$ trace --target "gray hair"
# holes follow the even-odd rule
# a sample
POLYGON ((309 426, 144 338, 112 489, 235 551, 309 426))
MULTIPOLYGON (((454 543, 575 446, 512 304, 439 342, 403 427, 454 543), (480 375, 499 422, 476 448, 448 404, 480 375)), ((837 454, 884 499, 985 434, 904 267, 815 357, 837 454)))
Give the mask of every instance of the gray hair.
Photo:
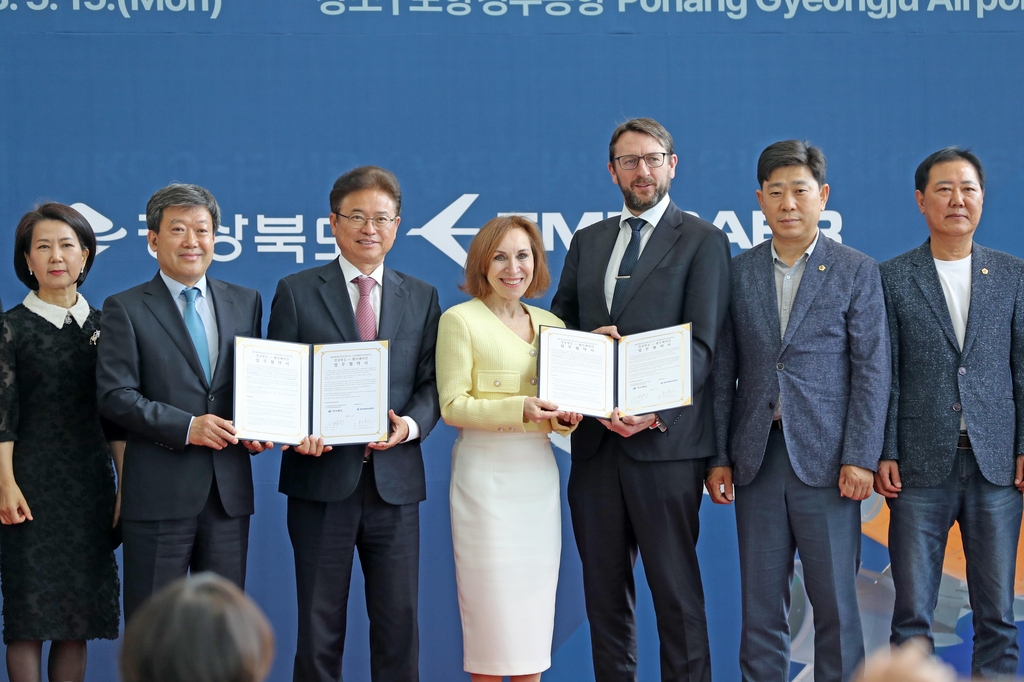
POLYGON ((192 184, 173 183, 159 190, 149 199, 146 209, 146 222, 149 230, 158 233, 164 210, 170 207, 202 207, 207 209, 211 215, 214 231, 220 224, 220 208, 212 194, 205 188, 192 184))

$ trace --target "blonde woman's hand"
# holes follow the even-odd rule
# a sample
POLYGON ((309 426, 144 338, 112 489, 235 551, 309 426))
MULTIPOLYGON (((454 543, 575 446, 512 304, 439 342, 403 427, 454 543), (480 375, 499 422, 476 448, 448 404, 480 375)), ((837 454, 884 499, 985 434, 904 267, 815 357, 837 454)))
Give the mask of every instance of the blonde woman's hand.
POLYGON ((551 402, 534 397, 526 397, 524 402, 523 415, 523 420, 538 423, 554 418, 558 418, 559 413, 557 405, 551 402))

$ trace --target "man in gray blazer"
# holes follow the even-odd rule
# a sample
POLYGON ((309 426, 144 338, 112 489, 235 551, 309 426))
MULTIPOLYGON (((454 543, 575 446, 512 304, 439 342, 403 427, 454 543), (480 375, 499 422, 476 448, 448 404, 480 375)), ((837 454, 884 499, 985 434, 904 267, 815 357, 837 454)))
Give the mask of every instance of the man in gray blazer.
POLYGON ((975 632, 972 667, 975 677, 1015 676, 1019 655, 1013 609, 1015 572, 1024 480, 1024 260, 980 246, 972 240, 982 214, 986 175, 978 158, 968 150, 950 146, 929 156, 919 165, 915 177, 917 203, 931 235, 923 245, 881 265, 892 344, 892 385, 882 458, 875 479, 875 490, 887 498, 890 510, 889 549, 896 595, 890 642, 898 644, 916 636, 932 640, 933 613, 936 607, 948 532, 955 520, 959 525, 967 564, 967 578, 975 632))
POLYGON ((415 682, 418 678, 418 630, 419 502, 427 497, 420 443, 440 417, 434 357, 440 311, 435 287, 385 266, 383 259, 394 243, 400 222, 401 194, 397 179, 391 172, 371 165, 352 169, 337 179, 330 195, 330 225, 342 255, 333 262, 288 276, 278 283, 268 327, 268 338, 303 343, 329 343, 387 339, 390 343, 390 438, 385 443, 325 447, 322 439, 309 439, 282 454, 279 490, 288 496, 287 523, 295 558, 298 606, 298 634, 293 676, 295 682, 333 682, 341 679, 348 596, 354 552, 357 548, 366 584, 366 603, 370 622, 371 678, 372 682, 415 682))
POLYGON ((889 347, 878 266, 871 258, 822 236, 816 225, 830 193, 825 180, 826 160, 820 149, 794 139, 769 145, 758 159, 758 199, 773 237, 733 259, 731 306, 714 360, 715 417, 718 452, 707 473, 707 488, 715 503, 728 504, 735 496, 742 592, 741 673, 750 682, 786 682, 789 678, 789 604, 795 552, 799 551, 815 626, 814 679, 819 682, 847 681, 865 655, 855 582, 860 560, 860 501, 868 497, 881 449, 889 386, 889 347))
POLYGON ((145 598, 185 573, 212 570, 244 588, 250 517, 254 510, 250 452, 262 450, 265 444, 238 441, 232 424, 234 336, 262 336, 262 304, 259 292, 208 277, 220 212, 213 195, 197 185, 173 184, 154 193, 146 207, 149 246, 156 255, 160 270, 152 280, 109 297, 104 304, 97 363, 98 404, 101 415, 127 429, 121 505, 124 552, 124 610, 126 623, 145 598))

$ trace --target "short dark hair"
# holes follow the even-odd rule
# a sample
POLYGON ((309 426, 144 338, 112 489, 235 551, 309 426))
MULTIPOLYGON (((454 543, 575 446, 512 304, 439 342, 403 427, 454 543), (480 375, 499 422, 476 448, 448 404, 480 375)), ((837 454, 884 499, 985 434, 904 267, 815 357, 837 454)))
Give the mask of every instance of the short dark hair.
POLYGON ((533 277, 531 283, 523 295, 528 298, 534 298, 542 295, 550 285, 550 274, 546 261, 546 254, 541 233, 537 225, 528 219, 521 216, 500 216, 492 219, 485 224, 473 239, 470 245, 465 266, 465 283, 458 288, 476 298, 484 298, 491 293, 492 289, 487 277, 492 255, 506 234, 513 229, 523 229, 529 238, 534 261, 533 277))
POLYGON ((336 212, 347 195, 365 189, 376 189, 390 196, 395 203, 397 215, 401 215, 401 192, 399 183, 394 173, 376 166, 368 165, 355 168, 343 174, 335 181, 329 197, 331 211, 336 212))
POLYGON ((202 207, 207 209, 212 219, 214 232, 220 224, 220 208, 212 194, 207 189, 193 184, 173 183, 153 193, 146 206, 146 219, 148 230, 158 233, 164 210, 170 207, 202 207))
POLYGON ((148 599, 132 617, 126 627, 119 662, 122 682, 263 682, 270 669, 273 657, 273 634, 265 615, 241 590, 225 578, 207 572, 177 579, 148 599))
POLYGON ((758 186, 762 187, 774 171, 780 168, 799 166, 806 167, 810 172, 820 188, 825 185, 827 161, 825 155, 819 147, 813 146, 805 140, 792 139, 773 143, 763 150, 759 158, 757 166, 757 176, 758 186))
POLYGON ((76 234, 80 248, 88 251, 85 264, 76 282, 79 286, 83 284, 96 256, 97 244, 93 229, 84 216, 72 207, 57 202, 49 202, 38 206, 24 215, 19 222, 15 231, 14 266, 16 277, 32 290, 38 292, 39 284, 37 278, 30 271, 25 258, 31 249, 35 225, 44 220, 53 220, 67 224, 76 234))
POLYGON ((923 193, 927 186, 929 180, 931 168, 937 164, 959 160, 967 161, 974 167, 977 173, 981 190, 985 191, 986 177, 984 169, 978 157, 968 148, 963 148, 956 146, 948 146, 929 155, 918 167, 915 173, 915 189, 923 193))
POLYGON ((666 128, 653 119, 642 117, 629 120, 619 125, 613 132, 609 146, 609 162, 613 162, 615 155, 615 147, 618 139, 626 132, 635 132, 649 135, 661 143, 670 156, 674 153, 673 138, 666 128))

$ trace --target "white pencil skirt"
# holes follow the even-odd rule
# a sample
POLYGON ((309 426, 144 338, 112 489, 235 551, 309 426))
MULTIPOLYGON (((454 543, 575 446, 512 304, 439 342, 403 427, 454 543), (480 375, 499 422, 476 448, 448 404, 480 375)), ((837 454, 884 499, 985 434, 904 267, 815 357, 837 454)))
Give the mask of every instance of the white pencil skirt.
POLYGON ((549 669, 561 543, 559 472, 546 434, 503 433, 462 428, 453 450, 450 495, 451 517, 459 602, 464 638, 464 667, 467 672, 490 675, 527 675, 549 669))

